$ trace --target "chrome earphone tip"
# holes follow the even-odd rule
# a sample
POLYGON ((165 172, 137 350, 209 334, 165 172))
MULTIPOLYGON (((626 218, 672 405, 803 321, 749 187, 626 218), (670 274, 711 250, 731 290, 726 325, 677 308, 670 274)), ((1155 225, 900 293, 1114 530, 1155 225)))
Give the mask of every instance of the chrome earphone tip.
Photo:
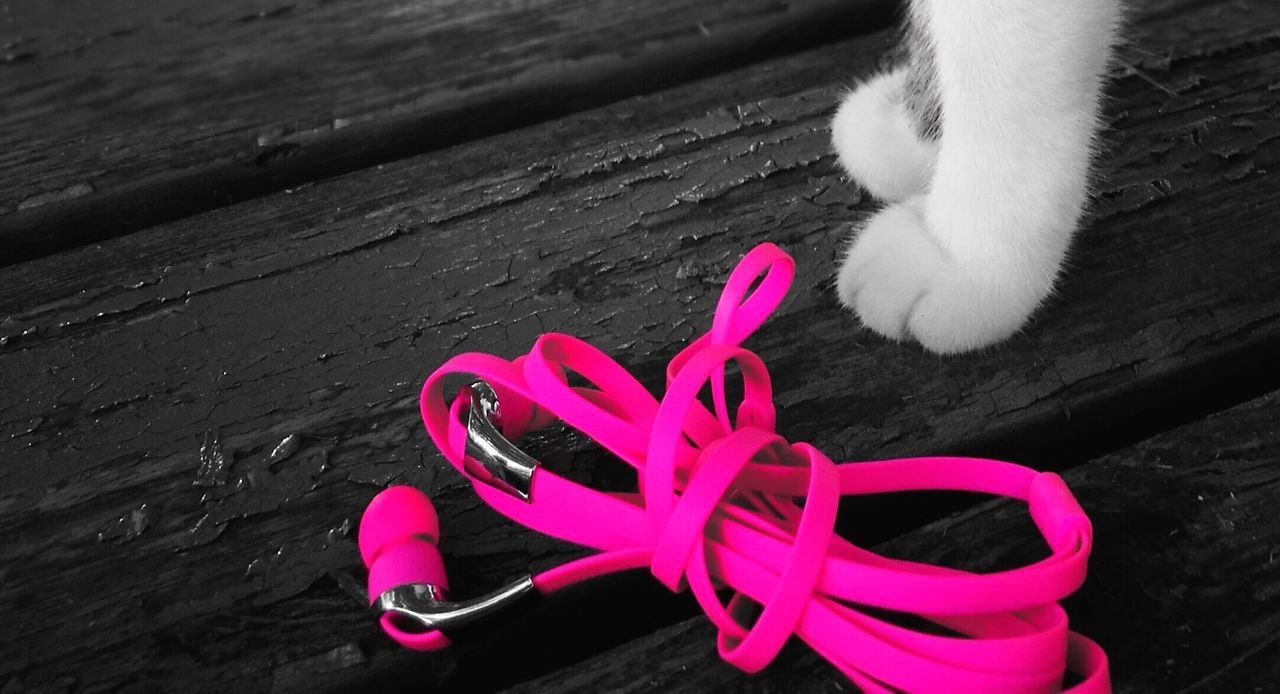
POLYGON ((466 454, 478 462, 488 474, 491 485, 525 501, 529 501, 533 473, 539 463, 506 438, 498 429, 494 422, 500 417, 500 406, 497 394, 489 384, 481 379, 469 384, 470 405, 467 417, 467 430, 466 454))
POLYGON ((529 599, 539 595, 531 576, 526 576, 488 595, 464 601, 454 602, 447 601, 443 590, 431 584, 404 584, 384 591, 373 604, 375 610, 392 616, 398 628, 411 633, 439 630, 454 640, 458 633, 490 622, 511 612, 515 607, 526 604, 529 599))

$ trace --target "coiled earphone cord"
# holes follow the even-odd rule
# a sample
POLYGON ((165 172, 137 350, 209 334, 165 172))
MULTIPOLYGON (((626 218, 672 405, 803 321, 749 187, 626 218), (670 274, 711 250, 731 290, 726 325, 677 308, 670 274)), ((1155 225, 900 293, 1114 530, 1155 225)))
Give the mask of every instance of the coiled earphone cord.
MULTIPOLYGON (((1106 656, 1097 644, 1070 630, 1060 601, 1083 584, 1092 540, 1091 523, 1059 476, 1004 462, 977 458, 929 457, 835 464, 814 446, 789 443, 776 433, 770 378, 761 358, 740 346, 782 301, 795 271, 792 259, 777 247, 767 243, 750 251, 729 277, 708 332, 679 353, 668 365, 666 394, 659 401, 606 354, 568 334, 541 335, 528 354, 511 361, 483 353, 458 354, 434 372, 423 387, 420 410, 429 433, 450 463, 472 481, 476 493, 494 509, 531 529, 600 551, 526 579, 523 589, 546 593, 604 574, 644 566, 673 591, 688 588, 719 631, 717 648, 724 659, 749 673, 765 667, 794 633, 866 691, 1049 692, 1061 690, 1067 669, 1080 680, 1069 691, 1083 693, 1110 691, 1106 656), (1022 499, 1052 552, 1048 558, 1018 569, 982 574, 884 557, 853 545, 833 533, 840 496, 913 490, 961 490, 1022 499), (524 459, 509 441, 557 418, 590 437, 637 470, 639 493, 604 493, 584 487, 524 459), (956 634, 925 633, 872 616, 864 607, 915 614, 956 634), (725 393, 725 365, 736 361, 744 394, 731 419, 725 393), (482 380, 446 404, 443 380, 460 373, 482 380), (709 382, 714 407, 704 407, 698 395, 709 382), (725 606, 716 595, 717 587, 731 588, 735 595, 725 606), (586 380, 588 387, 569 386, 569 371, 586 380), (489 440, 477 432, 496 426, 489 440)), ((441 606, 447 585, 438 551, 436 518, 426 498, 405 487, 393 487, 374 499, 360 525, 360 548, 370 571, 370 599, 384 609, 382 628, 406 647, 428 650, 447 646, 446 620, 409 625, 396 614, 414 613, 401 598, 409 586, 420 603, 441 606)), ((484 611, 509 597, 501 595, 450 612, 484 611)))

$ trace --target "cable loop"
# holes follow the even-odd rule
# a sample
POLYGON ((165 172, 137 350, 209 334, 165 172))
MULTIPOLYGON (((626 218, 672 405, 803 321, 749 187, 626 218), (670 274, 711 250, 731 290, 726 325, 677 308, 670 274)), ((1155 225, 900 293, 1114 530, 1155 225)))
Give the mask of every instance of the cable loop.
MULTIPOLYGON (((866 691, 1059 692, 1068 668, 1080 677, 1072 692, 1109 692, 1106 656, 1095 643, 1068 630, 1066 615, 1058 602, 1082 584, 1093 537, 1089 520, 1060 477, 1006 462, 974 458, 932 457, 836 464, 810 444, 789 442, 775 432, 776 416, 769 373, 760 357, 741 345, 782 302, 795 270, 793 260, 774 245, 765 244, 750 251, 729 276, 709 332, 690 343, 668 364, 665 393, 659 400, 609 356, 581 340, 555 332, 541 336, 528 354, 511 361, 475 353, 456 355, 431 375, 422 389, 421 410, 427 429, 447 459, 472 482, 477 494, 499 512, 535 530, 600 551, 533 577, 534 586, 544 594, 608 572, 645 566, 672 591, 688 588, 718 629, 718 650, 724 659, 750 673, 766 666, 794 633, 866 691), (1018 569, 982 574, 882 557, 842 539, 833 532, 840 496, 928 489, 972 491, 1024 500, 1052 552, 1048 558, 1018 569), (497 393, 501 433, 512 440, 529 428, 557 419, 589 436, 638 471, 639 493, 606 493, 586 488, 540 467, 533 471, 527 500, 511 494, 476 472, 485 468, 467 454, 467 397, 445 402, 442 380, 457 373, 482 378, 497 393), (884 611, 915 614, 951 633, 921 631, 884 618, 884 611), (726 396, 726 365, 736 364, 742 383, 742 401, 732 410, 726 396), (719 586, 735 592, 726 607, 716 594, 719 586), (570 386, 572 372, 589 385, 570 386), (712 407, 699 399, 709 385, 712 407)), ((404 644, 438 648, 439 642, 393 634, 404 644)))

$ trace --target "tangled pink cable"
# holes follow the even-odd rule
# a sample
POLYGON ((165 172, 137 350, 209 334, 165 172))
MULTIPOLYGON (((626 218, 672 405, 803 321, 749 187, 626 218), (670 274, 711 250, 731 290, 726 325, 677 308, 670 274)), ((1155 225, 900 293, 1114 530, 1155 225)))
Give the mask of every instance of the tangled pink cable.
MULTIPOLYGON (((789 443, 776 433, 770 378, 761 358, 739 345, 778 307, 795 273, 792 258, 770 243, 751 250, 730 275, 708 332, 680 352, 668 365, 666 394, 658 400, 606 354, 568 334, 541 335, 528 354, 511 361, 480 352, 457 355, 431 374, 421 394, 421 411, 428 431, 447 459, 472 482, 477 495, 501 513, 537 531, 600 551, 531 577, 531 588, 545 594, 604 573, 645 566, 672 591, 689 588, 719 631, 719 654, 748 673, 765 667, 794 633, 866 691, 1060 692, 1067 669, 1079 678, 1070 692, 1110 691, 1106 657, 1099 645, 1071 631, 1059 602, 1083 583, 1092 540, 1091 523, 1059 476, 1004 462, 976 458, 930 457, 836 464, 811 445, 789 443), (963 490, 1023 499, 1052 553, 1047 559, 1013 570, 981 574, 884 557, 853 545, 832 532, 840 496, 930 489, 963 490), (444 399, 444 378, 458 373, 478 377, 491 386, 501 407, 491 417, 508 441, 557 419, 589 436, 637 470, 640 493, 602 493, 537 467, 525 496, 504 488, 468 449, 470 398, 444 399), (915 614, 955 634, 926 633, 871 615, 864 607, 915 614), (736 361, 744 394, 731 419, 725 393, 725 366, 736 361), (707 382, 711 385, 712 409, 698 399, 707 382), (722 586, 735 593, 726 607, 716 594, 722 586), (570 386, 570 371, 590 384, 570 386)), ((435 542, 439 533, 429 503, 403 487, 385 491, 370 506, 361 524, 359 544, 370 571, 370 596, 373 601, 399 585, 428 585, 435 600, 446 586, 435 542)), ((410 648, 435 649, 450 643, 440 629, 410 629, 388 612, 381 623, 390 636, 410 648)))

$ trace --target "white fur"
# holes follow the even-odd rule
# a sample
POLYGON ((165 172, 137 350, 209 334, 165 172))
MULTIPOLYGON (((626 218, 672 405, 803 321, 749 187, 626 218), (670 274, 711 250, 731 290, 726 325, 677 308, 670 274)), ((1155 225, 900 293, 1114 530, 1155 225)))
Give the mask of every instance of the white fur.
MULTIPOLYGON (((1097 124, 1102 81, 1119 17, 1119 0, 1072 0, 1068 2, 1029 2, 1025 0, 917 0, 912 8, 933 39, 942 105, 941 136, 931 178, 920 196, 896 203, 874 216, 851 245, 838 278, 839 297, 873 330, 892 339, 913 338, 932 351, 947 353, 979 348, 1016 333, 1051 290, 1086 201, 1088 171, 1097 124)), ((899 132, 899 109, 866 106, 884 93, 881 81, 874 80, 850 96, 836 117, 834 143, 851 174, 899 201, 904 187, 886 186, 885 180, 901 182, 901 162, 916 162, 922 142, 885 152, 897 139, 858 140, 853 114, 866 119, 861 125, 873 133, 899 132)))
POLYGON ((838 110, 832 122, 832 136, 841 164, 869 193, 882 200, 899 201, 923 191, 932 176, 937 149, 935 143, 921 140, 910 115, 905 110, 903 98, 907 70, 900 69, 876 77, 848 95, 838 110))

